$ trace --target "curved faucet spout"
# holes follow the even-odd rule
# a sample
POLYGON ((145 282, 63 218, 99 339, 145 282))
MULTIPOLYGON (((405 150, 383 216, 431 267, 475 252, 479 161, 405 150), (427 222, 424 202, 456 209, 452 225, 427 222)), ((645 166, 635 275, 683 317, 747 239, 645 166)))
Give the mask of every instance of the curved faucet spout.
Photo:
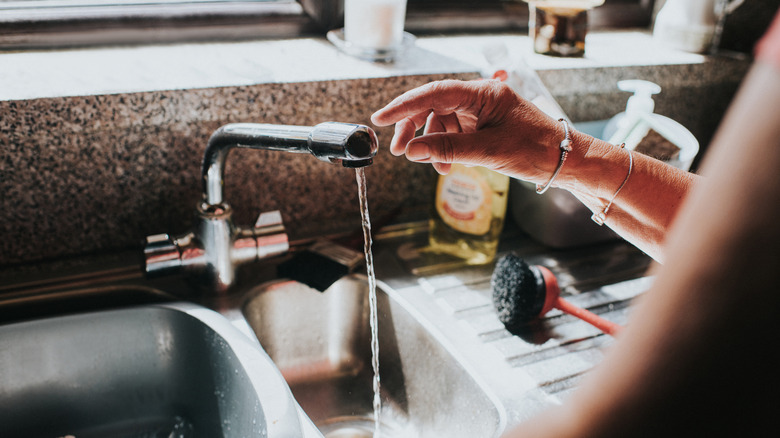
POLYGON ((211 137, 205 152, 202 167, 202 175, 204 182, 204 201, 209 205, 223 204, 223 178, 226 159, 230 149, 236 147, 283 151, 298 153, 309 153, 324 161, 331 162, 340 162, 346 167, 361 167, 370 165, 379 148, 376 135, 372 129, 363 125, 332 122, 325 122, 312 127, 300 126, 243 123, 226 125, 219 128, 211 137))
POLYGON ((378 149, 377 137, 371 129, 362 125, 328 122, 311 127, 258 124, 230 124, 221 127, 211 136, 203 158, 202 173, 204 188, 203 201, 197 207, 197 220, 195 229, 180 236, 160 235, 149 236, 145 247, 146 273, 151 276, 182 272, 196 279, 196 283, 218 293, 228 291, 236 280, 236 270, 239 265, 256 261, 284 253, 289 249, 288 237, 283 224, 281 213, 277 211, 262 213, 253 227, 241 228, 233 225, 230 206, 223 199, 223 177, 227 155, 233 147, 286 151, 297 153, 309 153, 324 161, 339 162, 348 167, 369 166, 378 149))

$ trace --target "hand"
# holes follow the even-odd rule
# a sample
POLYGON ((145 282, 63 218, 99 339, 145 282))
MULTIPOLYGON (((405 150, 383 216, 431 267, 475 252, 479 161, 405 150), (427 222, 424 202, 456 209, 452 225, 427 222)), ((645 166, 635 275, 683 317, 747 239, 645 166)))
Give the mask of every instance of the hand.
POLYGON ((542 183, 548 179, 557 165, 560 154, 558 145, 564 137, 563 127, 532 104, 519 96, 504 83, 494 80, 460 81, 449 80, 430 83, 405 93, 372 115, 372 122, 380 127, 395 123, 395 132, 390 145, 390 152, 398 156, 404 154, 410 161, 431 163, 439 173, 446 174, 453 163, 483 166, 517 178, 542 183), (415 138, 415 132, 425 126, 423 135, 415 138))

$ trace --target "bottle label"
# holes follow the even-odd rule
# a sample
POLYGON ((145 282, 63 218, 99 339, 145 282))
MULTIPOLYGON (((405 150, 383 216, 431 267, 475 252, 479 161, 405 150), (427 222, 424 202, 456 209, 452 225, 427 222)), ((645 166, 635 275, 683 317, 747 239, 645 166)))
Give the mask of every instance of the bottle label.
POLYGON ((491 222, 492 199, 490 186, 479 174, 476 170, 469 168, 461 168, 439 179, 436 200, 436 209, 439 215, 446 224, 456 230, 467 234, 482 235, 489 231, 491 222))

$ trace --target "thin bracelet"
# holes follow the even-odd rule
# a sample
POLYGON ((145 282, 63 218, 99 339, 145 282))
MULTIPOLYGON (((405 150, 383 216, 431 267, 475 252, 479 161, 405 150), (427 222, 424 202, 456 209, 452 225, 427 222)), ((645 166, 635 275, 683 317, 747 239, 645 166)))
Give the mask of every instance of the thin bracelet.
MULTIPOLYGON (((630 150, 627 150, 629 157, 629 165, 628 172, 625 178, 622 183, 614 194, 605 208, 600 212, 593 214, 591 218, 595 223, 601 226, 605 223, 606 217, 611 206, 614 200, 618 194, 625 185, 629 178, 631 174, 633 166, 633 157, 630 150)), ((625 148, 625 143, 620 145, 621 149, 625 148)))
POLYGON ((560 142, 559 147, 561 151, 561 157, 558 165, 551 177, 544 186, 536 185, 536 193, 541 194, 545 193, 559 173, 567 157, 568 153, 572 150, 571 146, 569 126, 567 121, 563 118, 562 118, 557 121, 564 123, 565 138, 560 142))

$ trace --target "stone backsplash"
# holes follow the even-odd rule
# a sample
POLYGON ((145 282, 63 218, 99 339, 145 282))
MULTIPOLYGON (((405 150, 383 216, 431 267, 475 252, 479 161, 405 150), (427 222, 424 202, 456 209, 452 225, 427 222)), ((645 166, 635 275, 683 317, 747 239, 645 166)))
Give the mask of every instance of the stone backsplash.
MULTIPOLYGON (((401 92, 430 81, 447 77, 474 78, 474 74, 411 76, 376 79, 270 84, 236 87, 10 101, 0 101, 0 149, 2 153, 0 184, 4 195, 0 198, 0 265, 120 249, 140 247, 147 234, 185 232, 191 227, 202 192, 200 169, 204 149, 212 132, 222 125, 237 122, 312 125, 328 120, 369 124, 369 115, 401 92)), ((320 161, 310 155, 234 148, 228 157, 225 175, 225 198, 234 210, 235 224, 251 225, 261 211, 280 210, 292 240, 359 229, 360 219, 354 170, 320 161)), ((377 129, 381 145, 373 166, 366 168, 371 216, 380 218, 398 210, 425 206, 435 173, 429 166, 416 165, 386 152, 393 128, 377 129)))

